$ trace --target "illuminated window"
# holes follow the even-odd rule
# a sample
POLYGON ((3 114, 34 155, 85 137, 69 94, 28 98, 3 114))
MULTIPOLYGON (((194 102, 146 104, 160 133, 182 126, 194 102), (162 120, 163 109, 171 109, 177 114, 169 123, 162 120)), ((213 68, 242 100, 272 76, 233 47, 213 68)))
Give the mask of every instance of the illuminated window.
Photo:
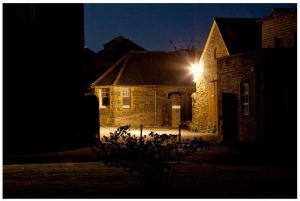
POLYGON ((242 83, 241 86, 241 109, 242 115, 249 115, 249 83, 242 83))
POLYGON ((100 107, 108 107, 110 104, 110 89, 108 88, 101 88, 100 91, 100 107))
POLYGON ((130 108, 131 93, 131 92, 130 88, 123 88, 123 108, 130 108))

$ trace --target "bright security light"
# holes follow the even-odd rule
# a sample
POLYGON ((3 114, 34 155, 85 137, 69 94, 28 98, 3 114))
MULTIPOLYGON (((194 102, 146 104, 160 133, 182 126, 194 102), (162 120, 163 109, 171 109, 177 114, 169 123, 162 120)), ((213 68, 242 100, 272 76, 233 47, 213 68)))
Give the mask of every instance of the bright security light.
POLYGON ((194 77, 193 81, 196 82, 198 79, 200 75, 203 71, 203 66, 201 61, 200 63, 196 64, 192 64, 191 69, 193 73, 194 77))

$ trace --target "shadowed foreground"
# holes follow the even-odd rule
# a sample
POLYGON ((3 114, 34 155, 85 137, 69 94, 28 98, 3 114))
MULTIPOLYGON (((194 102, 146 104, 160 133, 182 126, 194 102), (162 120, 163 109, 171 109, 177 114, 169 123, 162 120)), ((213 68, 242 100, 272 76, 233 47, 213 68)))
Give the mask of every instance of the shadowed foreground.
POLYGON ((296 198, 297 194, 297 171, 295 165, 288 165, 280 163, 270 163, 265 160, 253 162, 251 158, 243 156, 239 152, 220 145, 214 145, 210 150, 197 153, 184 159, 181 164, 177 165, 175 168, 177 172, 172 179, 172 185, 161 190, 160 192, 148 189, 144 189, 135 174, 131 175, 121 168, 109 167, 100 162, 95 162, 91 156, 89 158, 91 162, 83 161, 80 152, 87 154, 89 149, 84 149, 53 154, 48 156, 44 155, 44 162, 40 156, 32 157, 31 164, 20 164, 4 165, 3 172, 3 194, 4 198, 101 198, 105 197, 114 198, 129 198, 133 197, 146 198, 150 197, 159 198, 167 197, 170 198, 296 198), (46 163, 45 158, 52 158, 51 163, 46 163), (76 159, 77 154, 80 157, 76 159), (41 164, 34 164, 38 162, 41 164))

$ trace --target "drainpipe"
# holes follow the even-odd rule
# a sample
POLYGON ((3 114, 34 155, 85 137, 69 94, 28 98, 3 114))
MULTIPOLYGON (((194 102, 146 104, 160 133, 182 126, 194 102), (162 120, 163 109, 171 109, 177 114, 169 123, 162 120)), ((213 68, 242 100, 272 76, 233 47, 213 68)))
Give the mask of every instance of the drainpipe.
POLYGON ((155 95, 154 99, 155 98, 154 102, 155 100, 154 109, 155 115, 155 119, 153 120, 155 120, 154 124, 155 123, 154 125, 156 125, 156 114, 157 102, 156 89, 155 87, 154 89, 154 97, 155 95))

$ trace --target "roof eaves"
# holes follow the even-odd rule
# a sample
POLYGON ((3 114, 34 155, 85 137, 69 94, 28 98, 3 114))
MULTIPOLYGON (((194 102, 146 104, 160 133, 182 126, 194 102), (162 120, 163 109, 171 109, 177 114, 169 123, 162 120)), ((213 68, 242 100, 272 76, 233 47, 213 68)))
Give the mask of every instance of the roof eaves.
MULTIPOLYGON (((220 60, 228 58, 240 57, 240 56, 252 54, 259 53, 264 49, 259 49, 257 50, 252 50, 240 53, 238 53, 226 56, 216 58, 218 59, 216 60, 220 60)), ((273 47, 272 49, 274 49, 273 47)))

